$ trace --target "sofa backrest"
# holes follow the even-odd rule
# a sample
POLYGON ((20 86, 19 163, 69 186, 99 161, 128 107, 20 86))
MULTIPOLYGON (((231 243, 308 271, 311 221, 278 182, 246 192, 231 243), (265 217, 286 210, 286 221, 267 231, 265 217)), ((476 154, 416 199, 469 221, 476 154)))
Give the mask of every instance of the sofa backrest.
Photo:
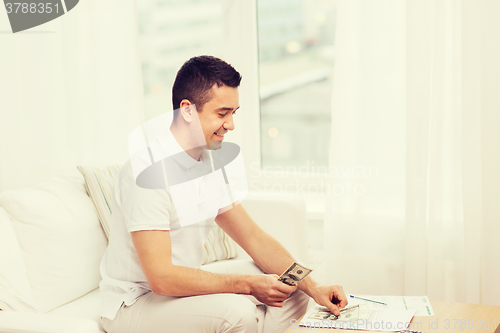
POLYGON ((73 300, 97 288, 100 280, 99 264, 107 245, 107 240, 101 227, 92 202, 86 192, 83 176, 76 170, 69 175, 54 178, 33 187, 0 193, 0 205, 8 214, 15 232, 25 261, 27 278, 32 290, 35 308, 40 312, 44 313, 73 300))

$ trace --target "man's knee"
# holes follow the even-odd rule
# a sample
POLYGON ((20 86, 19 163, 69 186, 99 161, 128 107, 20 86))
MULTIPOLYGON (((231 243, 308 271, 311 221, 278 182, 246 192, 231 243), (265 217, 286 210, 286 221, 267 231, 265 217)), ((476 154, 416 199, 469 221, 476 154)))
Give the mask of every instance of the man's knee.
POLYGON ((307 309, 308 303, 309 305, 310 298, 307 294, 302 291, 298 289, 290 295, 288 300, 284 304, 290 303, 290 307, 291 306, 298 308, 303 308, 304 313, 307 309))
POLYGON ((227 332, 235 333, 240 332, 257 333, 258 321, 256 305, 246 298, 240 296, 238 300, 233 303, 229 306, 227 320, 230 328, 227 332))

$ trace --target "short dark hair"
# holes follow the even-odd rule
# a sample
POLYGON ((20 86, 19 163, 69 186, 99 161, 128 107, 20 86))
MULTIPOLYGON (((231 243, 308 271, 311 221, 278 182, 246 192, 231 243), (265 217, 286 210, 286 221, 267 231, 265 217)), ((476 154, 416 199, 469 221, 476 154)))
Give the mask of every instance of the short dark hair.
POLYGON ((174 110, 180 109, 180 102, 184 99, 188 100, 193 104, 195 104, 198 111, 202 110, 204 104, 212 99, 211 89, 216 83, 219 88, 223 85, 235 88, 239 86, 241 81, 241 75, 231 65, 220 59, 212 56, 202 55, 190 59, 184 63, 177 73, 172 90, 172 101, 174 110))

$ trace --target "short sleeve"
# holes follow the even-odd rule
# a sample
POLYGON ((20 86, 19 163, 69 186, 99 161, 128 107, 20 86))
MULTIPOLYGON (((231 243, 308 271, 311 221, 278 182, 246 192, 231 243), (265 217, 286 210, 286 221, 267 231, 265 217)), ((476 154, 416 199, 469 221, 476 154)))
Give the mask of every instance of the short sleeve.
POLYGON ((231 162, 225 165, 216 154, 214 158, 221 167, 217 172, 220 173, 220 183, 221 201, 219 207, 219 214, 221 214, 229 209, 242 202, 248 194, 248 189, 245 168, 245 166, 240 152, 231 162))
POLYGON ((219 205, 218 215, 222 214, 223 213, 237 205, 241 202, 238 197, 235 196, 235 192, 236 193, 231 185, 224 182, 220 183, 221 198, 221 202, 219 205))
POLYGON ((170 194, 167 189, 146 189, 137 185, 131 172, 129 173, 125 170, 124 174, 119 176, 115 185, 115 194, 117 198, 117 203, 121 208, 128 232, 144 230, 170 230, 170 222, 173 206, 170 194))

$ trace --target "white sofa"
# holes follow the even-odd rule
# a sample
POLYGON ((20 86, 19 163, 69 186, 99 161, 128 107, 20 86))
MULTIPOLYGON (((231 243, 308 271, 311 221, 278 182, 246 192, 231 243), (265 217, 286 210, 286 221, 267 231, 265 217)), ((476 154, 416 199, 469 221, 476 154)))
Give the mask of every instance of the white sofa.
MULTIPOLYGON (((35 310, 31 312, 22 309, 18 311, 0 311, 0 332, 21 332, 82 333, 104 332, 99 322, 98 310, 99 304, 99 263, 107 245, 107 240, 99 221, 92 201, 86 192, 83 176, 76 171, 69 174, 51 179, 33 187, 0 193, 0 277, 13 291, 13 295, 32 305, 35 310)), ((298 199, 255 196, 249 195, 242 204, 261 227, 276 238, 301 262, 307 263, 306 228, 305 203, 298 199)), ((239 247, 239 258, 221 261, 203 265, 203 269, 223 272, 225 265, 233 265, 239 260, 249 260, 247 254, 239 247)), ((6 289, 4 284, 4 289, 0 288, 0 305, 6 289)))

